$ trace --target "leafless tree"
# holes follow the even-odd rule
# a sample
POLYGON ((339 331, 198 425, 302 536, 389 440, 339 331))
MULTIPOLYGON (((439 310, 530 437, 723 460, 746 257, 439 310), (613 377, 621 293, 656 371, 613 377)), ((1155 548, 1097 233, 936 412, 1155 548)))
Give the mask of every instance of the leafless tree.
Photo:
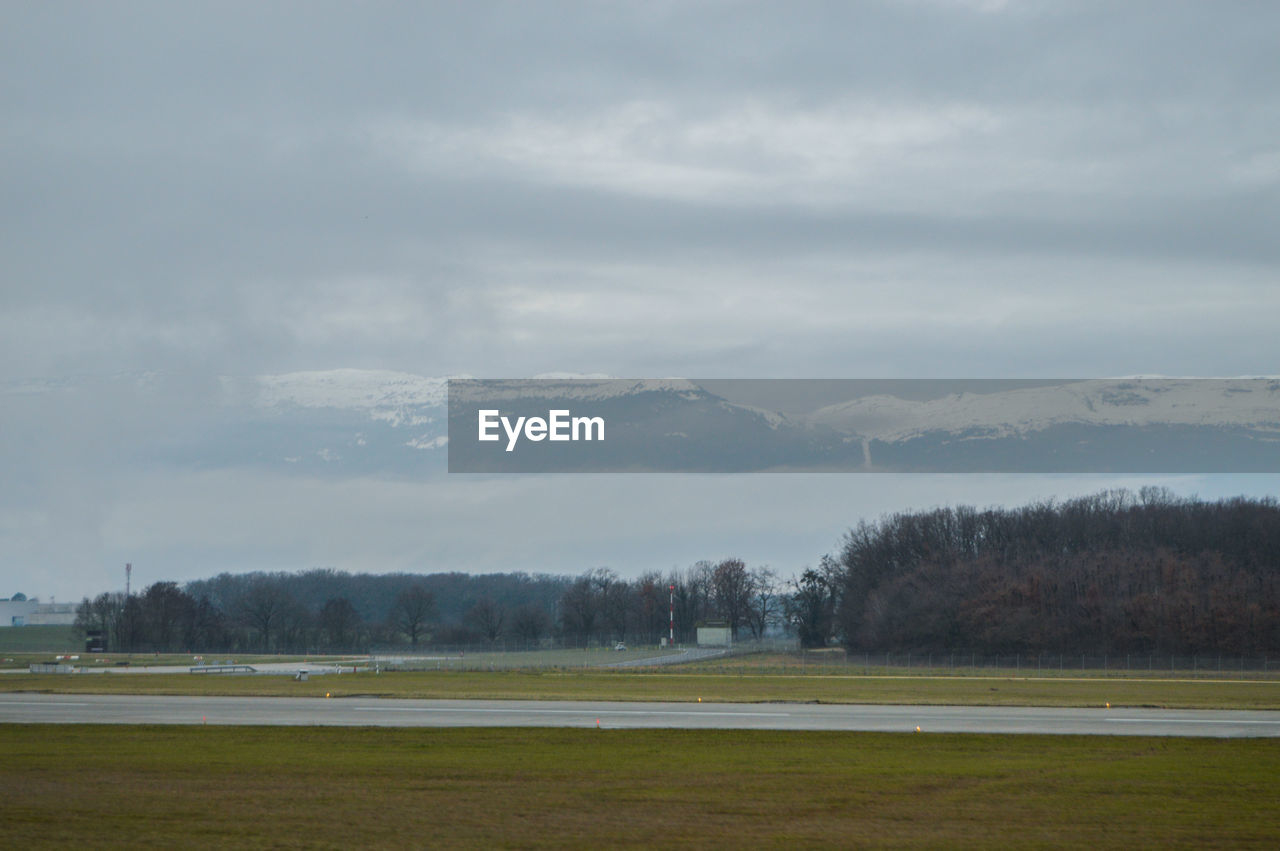
POLYGON ((261 648, 269 652, 273 647, 273 636, 280 628, 290 601, 276 581, 264 576, 258 576, 253 579, 238 599, 237 606, 240 620, 257 633, 261 648))
POLYGON ((415 647, 435 613, 435 604, 434 595, 420 584, 415 584, 407 587, 396 597, 391 616, 392 625, 400 632, 409 637, 411 645, 415 647))
POLYGON ((527 644, 532 644, 538 641, 548 632, 549 622, 547 614, 542 608, 529 604, 524 604, 514 610, 511 617, 511 628, 515 637, 527 644))
POLYGON ((766 565, 752 569, 750 577, 750 597, 748 602, 746 618, 752 635, 757 640, 763 638, 768 628, 776 622, 781 612, 777 573, 766 565))
POLYGON ((588 575, 584 575, 577 578, 565 592, 560 601, 560 611, 561 627, 568 638, 575 639, 585 644, 594 635, 600 615, 600 606, 597 588, 588 575))
POLYGON ((356 640, 361 621, 359 614, 352 603, 344 597, 334 597, 327 600, 321 609, 318 618, 318 624, 330 648, 335 649, 350 649, 356 640))
POLYGON ((485 596, 479 599, 468 611, 465 616, 465 620, 474 626, 490 644, 496 643, 503 633, 506 616, 505 608, 496 602, 491 597, 485 596))
POLYGON ((716 610, 725 620, 734 638, 738 636, 739 629, 747 619, 751 600, 751 577, 742 559, 732 558, 719 562, 714 568, 712 574, 712 593, 716 610))

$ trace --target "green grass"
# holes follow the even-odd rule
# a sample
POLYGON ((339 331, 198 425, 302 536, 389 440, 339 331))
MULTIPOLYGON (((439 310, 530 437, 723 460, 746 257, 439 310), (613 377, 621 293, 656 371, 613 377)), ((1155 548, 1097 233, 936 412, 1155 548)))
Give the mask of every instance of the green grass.
POLYGON ((893 654, 891 665, 884 664, 883 653, 846 653, 834 648, 829 650, 749 653, 692 662, 679 666, 684 671, 712 673, 831 675, 999 677, 1014 678, 1042 677, 1058 679, 1063 678, 1237 679, 1280 680, 1280 660, 1249 659, 1251 664, 1265 663, 1267 669, 1239 668, 1239 658, 1221 659, 1219 668, 1210 657, 1201 657, 1193 668, 1188 657, 1179 657, 1177 668, 1160 667, 1160 659, 1151 667, 1147 666, 1154 657, 1121 655, 1108 658, 1108 668, 1101 667, 1105 657, 1089 656, 1088 663, 1097 667, 1079 667, 1081 656, 1050 654, 1022 658, 1020 664, 1014 665, 1012 656, 1001 657, 1005 664, 999 668, 987 665, 979 658, 977 667, 969 664, 970 656, 963 654, 915 654, 909 667, 904 664, 904 653, 893 654))
POLYGON ((452 698, 653 701, 797 702, 1049 706, 1142 706, 1184 708, 1280 709, 1280 681, 1211 681, 1201 680, 997 678, 731 675, 610 671, 539 672, 503 671, 491 673, 463 672, 386 672, 317 676, 304 683, 282 676, 243 676, 178 674, 0 675, 0 692, 119 693, 162 694, 296 696, 374 696, 394 698, 452 698))
POLYGON ((1093 737, 918 735, 752 731, 143 727, 0 725, 0 843, 7 847, 477 847, 822 847, 928 845, 939 847, 1072 846, 1143 847, 1278 846, 1280 838, 1273 783, 1280 774, 1280 741, 1093 737))

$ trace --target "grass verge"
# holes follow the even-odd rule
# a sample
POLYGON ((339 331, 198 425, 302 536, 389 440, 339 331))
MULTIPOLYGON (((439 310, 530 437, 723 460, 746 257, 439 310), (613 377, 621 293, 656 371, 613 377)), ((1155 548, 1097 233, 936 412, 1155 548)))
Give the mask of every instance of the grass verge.
POLYGON ((1151 847, 1278 846, 1280 818, 1274 804, 1274 778, 1280 775, 1280 741, 1089 737, 918 735, 752 731, 456 729, 198 728, 0 725, 0 837, 6 847, 407 847, 770 847, 928 844, 947 847, 1066 846, 1151 847))
POLYGON ((1139 707, 1248 709, 1280 709, 1280 681, 1212 681, 1200 680, 999 678, 818 676, 732 675, 614 671, 510 672, 394 672, 329 675, 298 683, 284 676, 247 676, 164 674, 0 675, 0 692, 107 693, 320 697, 373 696, 393 698, 603 700, 638 701, 797 702, 1084 707, 1104 705, 1139 707))
POLYGON ((680 666, 682 670, 709 673, 832 675, 1003 677, 1029 678, 1184 679, 1280 680, 1280 663, 1260 657, 1248 660, 1229 658, 1193 657, 1179 657, 1175 668, 1164 667, 1147 656, 1078 657, 1055 654, 1021 657, 1000 657, 1000 666, 991 665, 988 660, 961 654, 894 654, 892 664, 881 654, 847 653, 831 647, 826 650, 752 653, 695 661, 680 666))

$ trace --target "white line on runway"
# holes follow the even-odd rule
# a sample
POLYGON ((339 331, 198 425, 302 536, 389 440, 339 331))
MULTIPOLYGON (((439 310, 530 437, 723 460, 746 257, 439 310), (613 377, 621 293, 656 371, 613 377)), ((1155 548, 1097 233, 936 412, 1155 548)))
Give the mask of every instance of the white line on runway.
POLYGON ((656 715, 704 717, 711 716, 740 717, 791 717, 789 713, 691 711, 641 710, 598 710, 586 709, 564 710, 544 709, 444 708, 392 707, 351 707, 356 711, 387 712, 484 713, 519 714, 541 714, 606 716, 611 715, 656 715))
POLYGON ((92 704, 86 703, 44 702, 28 701, 0 701, 0 706, 37 706, 53 708, 78 707, 90 706, 92 704))
POLYGON ((1280 721, 1256 720, 1208 719, 1185 719, 1155 717, 1151 718, 1106 718, 1104 721, 1120 723, 1171 724, 1229 724, 1242 725, 1246 724, 1263 725, 1280 725, 1280 721))

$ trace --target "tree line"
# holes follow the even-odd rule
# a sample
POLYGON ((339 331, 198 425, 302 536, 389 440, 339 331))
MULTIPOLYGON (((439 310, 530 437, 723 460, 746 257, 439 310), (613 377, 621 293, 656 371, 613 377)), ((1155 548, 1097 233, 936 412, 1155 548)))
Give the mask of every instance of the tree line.
POLYGON ((353 574, 332 570, 313 570, 295 574, 282 572, 227 573, 181 586, 169 581, 157 582, 135 595, 112 592, 84 599, 78 607, 76 625, 82 634, 99 636, 110 650, 128 652, 247 651, 276 652, 362 652, 376 646, 416 646, 426 643, 469 644, 504 636, 533 643, 551 633, 550 613, 569 581, 564 577, 518 573, 470 576, 462 573, 420 574, 353 574), (504 629, 493 629, 494 613, 502 613, 504 629))
POLYGON ((1013 509, 952 508, 896 514, 850 530, 837 557, 826 559, 826 586, 833 615, 826 636, 857 650, 971 650, 979 652, 1200 653, 1261 654, 1280 651, 1280 504, 1274 499, 1237 498, 1213 502, 1180 498, 1163 488, 1145 488, 1137 493, 1117 489, 1062 502, 1044 501, 1013 509))
POLYGON ((850 650, 1014 652, 1266 654, 1280 650, 1280 504, 1275 499, 1185 500, 1159 487, 1138 491, 1113 490, 1061 502, 1050 500, 1015 508, 957 507, 895 514, 850 528, 837 551, 785 581, 772 569, 729 558, 627 579, 602 566, 575 576, 538 574, 352 574, 331 570, 221 575, 189 583, 157 582, 135 596, 111 592, 80 603, 77 626, 105 638, 109 648, 124 651, 250 650, 276 652, 347 652, 379 647, 561 643, 577 647, 625 642, 656 645, 674 628, 676 643, 691 644, 701 624, 723 624, 738 640, 780 633, 797 636, 805 648, 841 644, 850 650))
POLYGON ((664 574, 653 570, 631 581, 606 568, 591 569, 577 577, 523 574, 353 574, 332 570, 221 575, 180 585, 169 581, 156 582, 135 595, 111 592, 81 601, 75 625, 83 636, 96 636, 108 649, 125 652, 249 651, 272 652, 362 652, 372 647, 460 646, 504 643, 528 647, 551 639, 574 647, 630 641, 655 645, 668 634, 674 605, 677 642, 695 642, 697 625, 720 621, 736 636, 758 636, 786 626, 790 599, 775 572, 765 566, 751 569, 739 558, 714 563, 705 561, 664 574))
POLYGON ((650 571, 633 580, 621 579, 614 571, 603 568, 588 571, 573 580, 559 601, 557 622, 565 641, 579 645, 633 640, 643 644, 658 644, 663 637, 670 638, 673 624, 676 643, 694 643, 697 627, 714 623, 727 627, 733 637, 758 639, 789 626, 789 589, 767 565, 750 568, 738 557, 717 562, 701 561, 686 569, 674 569, 666 573, 650 571))

